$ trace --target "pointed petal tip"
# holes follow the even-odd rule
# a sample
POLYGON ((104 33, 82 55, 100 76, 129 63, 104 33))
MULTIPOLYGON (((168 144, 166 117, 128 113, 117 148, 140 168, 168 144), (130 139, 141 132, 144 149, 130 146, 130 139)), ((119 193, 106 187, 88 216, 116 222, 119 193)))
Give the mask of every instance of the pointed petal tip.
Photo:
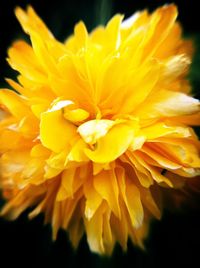
POLYGON ((27 15, 27 11, 26 10, 28 10, 28 6, 27 8, 25 11, 24 9, 19 6, 18 6, 16 7, 15 7, 14 11, 15 15, 17 18, 19 20, 23 18, 24 19, 27 15))
POLYGON ((28 20, 28 16, 26 10, 22 9, 21 7, 17 6, 14 11, 16 17, 23 29, 24 27, 24 25, 26 25, 28 20))
POLYGON ((87 29, 85 24, 81 19, 79 22, 75 24, 74 31, 75 34, 80 34, 81 33, 85 35, 87 35, 88 34, 87 29))
POLYGON ((166 4, 162 6, 159 8, 157 9, 160 10, 162 12, 169 12, 173 13, 177 15, 178 13, 178 9, 176 5, 172 3, 168 4, 166 4))
POLYGON ((26 8, 24 9, 19 6, 16 6, 14 10, 15 15, 17 16, 21 14, 26 15, 24 14, 34 13, 35 13, 35 12, 32 6, 28 4, 26 8))
POLYGON ((20 6, 16 6, 14 9, 15 15, 17 13, 24 12, 24 11, 20 6))
POLYGON ((36 13, 35 12, 34 8, 30 5, 29 6, 28 4, 26 9, 28 14, 32 13, 36 13))

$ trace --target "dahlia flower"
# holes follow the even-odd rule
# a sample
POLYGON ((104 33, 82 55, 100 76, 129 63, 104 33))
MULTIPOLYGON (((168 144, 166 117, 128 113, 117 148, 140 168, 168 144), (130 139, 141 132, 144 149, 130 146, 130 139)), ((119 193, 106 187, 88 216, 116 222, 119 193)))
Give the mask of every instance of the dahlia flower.
POLYGON ((146 11, 139 12, 123 22, 123 15, 115 15, 105 27, 99 26, 89 34, 83 22, 79 22, 74 29, 74 34, 63 43, 57 41, 31 7, 24 11, 20 8, 16 8, 16 15, 24 30, 30 37, 31 45, 22 40, 16 41, 8 51, 8 61, 11 67, 18 72, 17 81, 7 79, 8 84, 14 89, 0 89, 0 165, 1 173, 0 186, 6 202, 0 214, 13 220, 28 208, 32 208, 28 217, 32 218, 43 212, 47 223, 51 223, 54 240, 60 227, 66 230, 75 248, 85 232, 91 251, 103 254, 111 254, 117 241, 125 251, 128 238, 141 247, 148 232, 149 223, 152 218, 160 219, 164 205, 162 198, 162 188, 181 189, 190 178, 200 175, 199 141, 191 126, 200 124, 200 108, 199 101, 191 96, 191 88, 187 78, 192 52, 191 42, 182 39, 180 25, 176 22, 177 10, 174 5, 168 5, 157 9, 154 13, 150 14, 146 11))

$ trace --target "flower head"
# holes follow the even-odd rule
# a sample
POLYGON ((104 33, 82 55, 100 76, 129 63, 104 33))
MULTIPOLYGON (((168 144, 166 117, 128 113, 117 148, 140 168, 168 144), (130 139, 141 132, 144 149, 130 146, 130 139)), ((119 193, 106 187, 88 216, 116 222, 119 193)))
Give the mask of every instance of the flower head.
POLYGON ((140 247, 148 231, 149 221, 152 217, 160 218, 163 205, 161 197, 162 188, 183 188, 184 182, 200 174, 199 142, 190 125, 198 125, 200 121, 200 110, 199 101, 190 95, 191 88, 187 78, 188 70, 191 60, 192 48, 191 43, 181 38, 181 26, 176 22, 177 10, 173 4, 159 8, 152 15, 145 11, 137 13, 124 22, 122 14, 114 16, 105 27, 101 26, 89 34, 82 21, 75 26, 74 34, 63 43, 58 42, 30 6, 26 12, 19 8, 16 9, 16 15, 24 30, 30 37, 32 46, 22 40, 16 41, 8 51, 8 61, 12 68, 19 72, 16 82, 10 79, 6 79, 15 91, 4 89, 0 90, 0 157, 1 179, 0 185, 7 202, 1 214, 15 220, 27 207, 34 207, 29 215, 31 219, 43 211, 46 222, 52 224, 54 240, 60 227, 66 230, 75 248, 85 231, 91 251, 109 255, 117 241, 126 250, 128 237, 140 247))

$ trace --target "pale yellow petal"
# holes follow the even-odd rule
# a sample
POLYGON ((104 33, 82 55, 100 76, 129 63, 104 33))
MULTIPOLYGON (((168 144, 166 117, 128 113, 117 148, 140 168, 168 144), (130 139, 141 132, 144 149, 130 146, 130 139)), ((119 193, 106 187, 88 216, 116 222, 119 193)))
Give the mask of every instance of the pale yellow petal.
POLYGON ((189 115, 199 112, 200 106, 199 102, 196 98, 195 100, 194 98, 182 93, 174 92, 167 90, 162 90, 158 92, 157 92, 151 96, 145 101, 141 107, 137 109, 136 113, 139 117, 143 119, 149 118, 158 118, 173 117, 189 115))
POLYGON ((105 119, 101 120, 95 119, 97 120, 93 120, 87 121, 87 122, 80 125, 77 130, 86 143, 91 144, 91 145, 96 143, 100 138, 104 137, 112 126, 115 125, 115 121, 105 119))

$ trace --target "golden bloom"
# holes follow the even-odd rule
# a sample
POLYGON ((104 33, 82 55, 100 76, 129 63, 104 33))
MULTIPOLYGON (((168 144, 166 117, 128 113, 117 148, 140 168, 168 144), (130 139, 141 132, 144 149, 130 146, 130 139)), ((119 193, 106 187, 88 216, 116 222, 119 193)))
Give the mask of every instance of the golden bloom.
POLYGON ((199 140, 189 125, 198 125, 200 121, 200 110, 199 101, 190 96, 190 87, 187 77, 192 51, 191 43, 181 39, 181 27, 176 21, 177 11, 173 4, 157 9, 152 15, 145 11, 137 13, 124 22, 122 14, 114 16, 105 27, 98 27, 89 35, 82 21, 75 26, 74 33, 64 44, 55 39, 30 6, 26 12, 16 8, 16 15, 26 33, 30 35, 32 46, 22 40, 16 41, 8 51, 8 61, 12 68, 19 72, 16 82, 10 79, 6 79, 15 91, 4 89, 0 91, 0 148, 1 188, 7 202, 1 214, 15 220, 27 207, 34 207, 29 215, 31 219, 43 211, 46 223, 52 223, 54 240, 60 227, 67 231, 74 247, 78 245, 80 239, 85 232, 91 250, 103 254, 111 254, 116 241, 126 250, 128 236, 136 244, 140 246, 148 231, 149 220, 153 217, 160 218, 163 205, 162 198, 162 188, 181 188, 186 181, 200 173, 199 140))

